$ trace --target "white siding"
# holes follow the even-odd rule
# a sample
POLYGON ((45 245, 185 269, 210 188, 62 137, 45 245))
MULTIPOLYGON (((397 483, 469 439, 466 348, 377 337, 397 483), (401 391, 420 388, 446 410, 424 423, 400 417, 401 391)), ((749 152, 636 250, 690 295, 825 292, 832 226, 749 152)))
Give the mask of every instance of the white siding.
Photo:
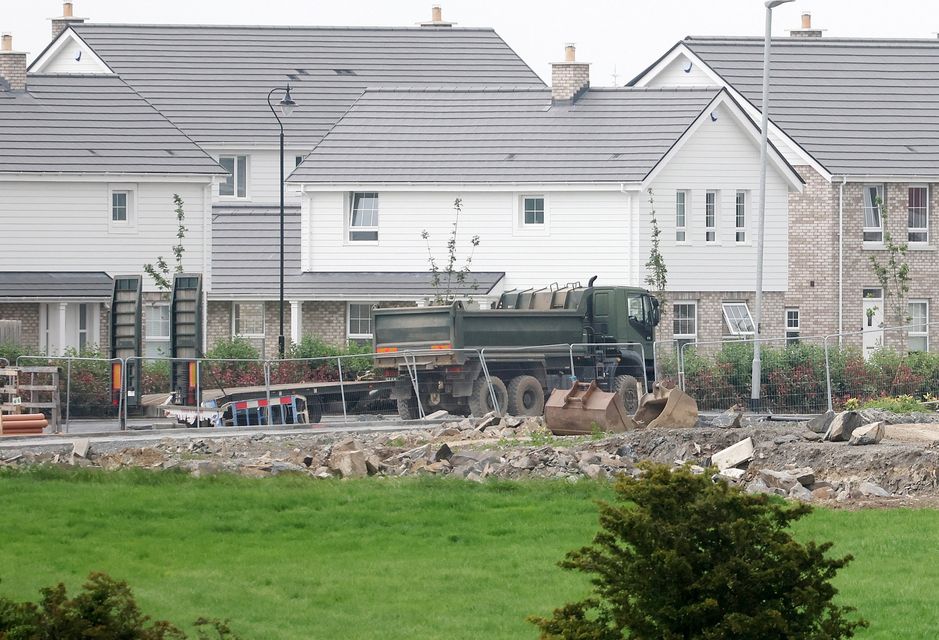
MULTIPOLYGON (((661 244, 668 272, 669 289, 677 291, 708 291, 753 290, 755 281, 757 222, 756 217, 759 199, 759 148, 724 106, 716 110, 717 122, 707 119, 656 178, 652 186, 657 216, 662 233, 661 244), (691 198, 686 208, 687 245, 675 245, 675 194, 677 190, 689 190, 691 198), (717 243, 705 244, 705 194, 707 190, 719 190, 716 231, 717 243), (737 190, 749 191, 746 221, 747 242, 739 246, 735 241, 735 195, 737 190)), ((770 291, 785 291, 787 286, 788 235, 788 187, 781 175, 770 167, 767 178, 766 240, 764 258, 764 289, 770 291)), ((641 199, 637 212, 640 228, 648 230, 649 204, 646 197, 641 199)), ((637 247, 635 268, 642 270, 649 251, 646 239, 637 247)))
MULTIPOLYGON (((203 271, 204 186, 200 183, 155 183, 0 181, 0 217, 4 250, 0 254, 0 271, 105 271, 111 275, 143 273, 143 264, 153 262, 161 255, 172 264, 172 246, 176 244, 177 223, 172 196, 177 192, 184 201, 186 233, 183 263, 187 270, 199 272, 203 271), (109 187, 135 189, 135 222, 129 230, 119 232, 111 228, 109 187)), ((153 290, 152 283, 145 277, 145 289, 153 290)))
POLYGON ((50 74, 110 74, 110 71, 99 62, 74 39, 70 38, 65 43, 43 67, 42 72, 50 74), (75 60, 80 51, 82 54, 80 60, 75 60))
MULTIPOLYGON (((235 203, 242 202, 260 205, 279 204, 279 152, 263 150, 221 150, 215 149, 208 151, 217 161, 220 155, 230 156, 244 155, 248 157, 246 198, 218 197, 218 186, 214 191, 214 202, 235 203)), ((296 166, 295 156, 304 156, 309 152, 293 149, 286 149, 284 156, 285 179, 296 166)), ((299 204, 298 187, 288 182, 285 186, 285 204, 295 206, 299 204)))
POLYGON ((379 241, 377 245, 345 244, 346 193, 311 193, 304 208, 307 216, 312 208, 312 223, 304 230, 304 266, 310 271, 424 271, 428 269, 428 250, 420 232, 425 229, 430 233, 433 253, 440 265, 447 259, 446 245, 453 220, 453 201, 460 196, 463 206, 458 244, 458 269, 469 252, 471 237, 477 234, 481 237, 470 268, 474 271, 506 271, 506 288, 543 286, 551 282, 585 281, 590 275, 600 275, 600 282, 621 283, 627 280, 628 214, 629 196, 620 192, 546 192, 549 234, 539 234, 517 230, 514 223, 520 194, 505 192, 379 192, 379 241))
POLYGON ((648 86, 652 87, 675 86, 718 86, 718 84, 705 73, 698 64, 692 63, 690 71, 685 71, 691 61, 684 55, 679 55, 649 82, 648 86))

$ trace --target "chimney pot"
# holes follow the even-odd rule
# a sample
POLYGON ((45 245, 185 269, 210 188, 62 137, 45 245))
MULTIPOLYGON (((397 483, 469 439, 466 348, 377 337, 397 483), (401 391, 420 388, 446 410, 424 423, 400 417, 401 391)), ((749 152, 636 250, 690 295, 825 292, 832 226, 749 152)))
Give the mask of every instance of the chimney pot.
POLYGON ((803 12, 801 16, 802 29, 806 30, 811 29, 811 12, 803 12))
POLYGON ((0 50, 5 51, 12 51, 12 35, 8 34, 3 34, 0 38, 0 50))
POLYGON ((570 43, 565 46, 565 62, 575 62, 576 56, 576 48, 574 43, 570 43))
POLYGON ((432 5, 432 22, 442 22, 442 10, 440 5, 432 5))
POLYGON ((63 3, 63 17, 73 17, 73 3, 67 1, 63 3))

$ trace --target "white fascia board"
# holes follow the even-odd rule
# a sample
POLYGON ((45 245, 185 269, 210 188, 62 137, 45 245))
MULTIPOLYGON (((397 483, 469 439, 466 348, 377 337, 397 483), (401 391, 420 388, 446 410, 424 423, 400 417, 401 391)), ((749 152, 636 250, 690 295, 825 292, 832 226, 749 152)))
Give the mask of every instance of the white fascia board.
MULTIPOLYGON (((636 81, 635 86, 644 87, 678 57, 683 54, 718 86, 725 88, 736 101, 741 104, 749 117, 756 121, 761 121, 761 111, 757 108, 683 43, 680 43, 670 54, 666 56, 640 79, 636 81)), ((776 125, 770 120, 769 126, 770 132, 780 137, 792 151, 814 169, 828 181, 832 182, 832 174, 783 130, 776 125)))
MULTIPOLYGON (((643 190, 653 183, 656 177, 664 168, 680 151, 683 146, 710 117, 712 111, 723 104, 738 123, 749 135, 758 148, 761 142, 760 129, 743 113, 738 105, 727 92, 722 91, 714 98, 650 172, 641 184, 643 190)), ((782 174, 791 189, 802 193, 804 186, 801 178, 771 143, 768 147, 768 159, 778 172, 782 174)))
POLYGON ((0 181, 9 182, 109 182, 121 181, 151 183, 160 182, 174 182, 213 183, 221 178, 212 174, 152 174, 116 173, 76 173, 54 172, 5 172, 0 174, 0 181))
POLYGON ((507 192, 528 191, 617 192, 625 190, 637 191, 641 189, 642 183, 607 182, 601 183, 463 183, 442 184, 436 183, 373 183, 293 183, 299 185, 298 191, 309 193, 317 192, 356 191, 417 192, 507 192))
POLYGON ((78 45, 82 52, 82 56, 89 56, 92 61, 99 67, 101 75, 114 75, 114 71, 104 62, 84 40, 68 26, 57 38, 28 68, 27 72, 40 74, 45 73, 46 68, 56 57, 63 47, 70 42, 74 42, 78 45))
POLYGON ((843 180, 848 183, 869 183, 873 182, 896 183, 934 183, 939 182, 939 174, 888 175, 880 174, 833 174, 833 178, 834 182, 839 183, 843 180))

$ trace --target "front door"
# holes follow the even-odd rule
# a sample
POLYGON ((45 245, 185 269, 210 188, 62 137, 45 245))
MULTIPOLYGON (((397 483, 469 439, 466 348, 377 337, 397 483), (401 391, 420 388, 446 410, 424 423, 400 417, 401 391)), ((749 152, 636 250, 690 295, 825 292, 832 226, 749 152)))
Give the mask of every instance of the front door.
POLYGON ((884 336, 884 311, 883 290, 879 288, 864 288, 863 293, 863 321, 862 326, 863 334, 863 348, 865 360, 869 357, 883 346, 884 336))

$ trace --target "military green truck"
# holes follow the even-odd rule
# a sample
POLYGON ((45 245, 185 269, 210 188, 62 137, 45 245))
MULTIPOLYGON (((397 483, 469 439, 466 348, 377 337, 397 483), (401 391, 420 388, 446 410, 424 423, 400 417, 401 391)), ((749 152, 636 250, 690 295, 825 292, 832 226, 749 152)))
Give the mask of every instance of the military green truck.
POLYGON ((651 382, 654 376, 653 355, 654 329, 660 318, 658 301, 646 289, 618 286, 594 286, 595 276, 586 287, 577 285, 503 293, 495 309, 471 310, 458 301, 448 306, 375 309, 373 335, 376 367, 395 380, 392 391, 401 419, 412 419, 442 409, 454 414, 481 416, 494 409, 493 394, 501 412, 521 416, 542 414, 546 397, 556 388, 570 388, 574 380, 596 381, 603 390, 621 393, 627 410, 633 413, 638 405, 639 381, 651 382), (490 390, 480 353, 482 353, 494 391, 490 390), (644 352, 636 346, 617 346, 627 342, 642 345, 644 352), (567 345, 580 345, 571 350, 567 345))

